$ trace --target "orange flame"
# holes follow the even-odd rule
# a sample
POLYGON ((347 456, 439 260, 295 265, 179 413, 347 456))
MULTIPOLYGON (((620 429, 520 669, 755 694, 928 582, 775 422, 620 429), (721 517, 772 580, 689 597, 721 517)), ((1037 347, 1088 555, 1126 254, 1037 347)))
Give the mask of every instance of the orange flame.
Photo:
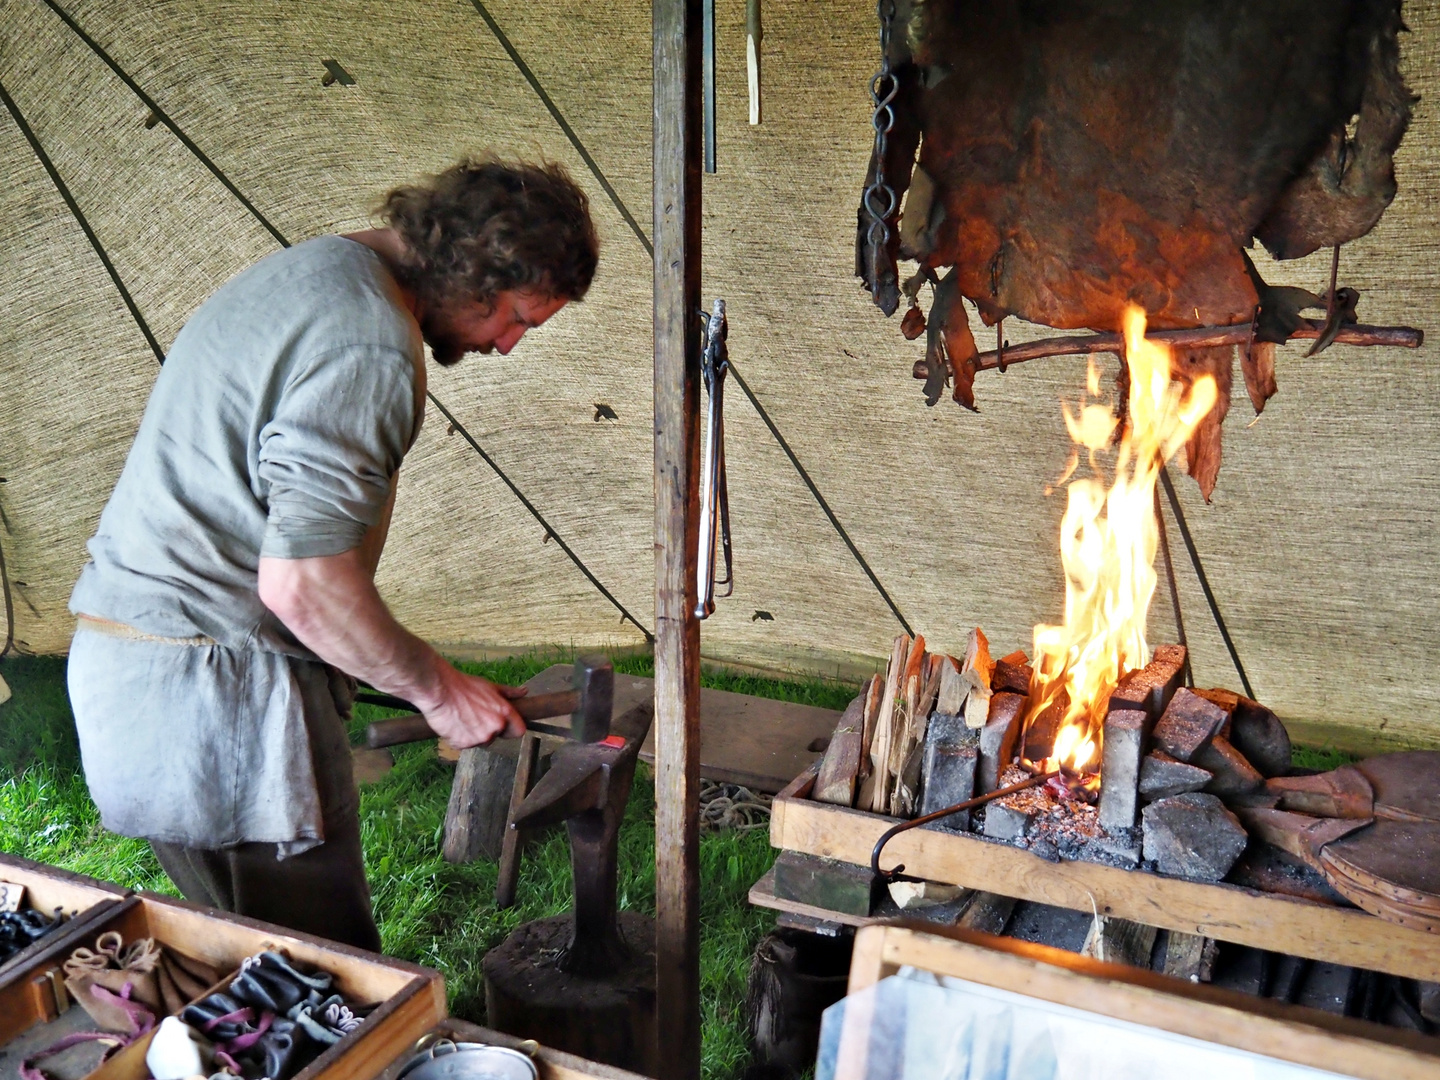
MULTIPOLYGON (((1153 566, 1158 544, 1153 494, 1160 467, 1183 446, 1218 398, 1215 380, 1207 375, 1195 380, 1187 392, 1172 379, 1169 347, 1145 337, 1145 313, 1132 305, 1122 316, 1127 363, 1130 375, 1128 422, 1115 455, 1112 480, 1107 487, 1099 455, 1111 449, 1117 421, 1111 406, 1082 402, 1074 414, 1065 409, 1066 427, 1077 445, 1061 482, 1075 472, 1081 446, 1087 450, 1091 475, 1071 480, 1059 539, 1066 584, 1063 625, 1037 625, 1034 629, 1035 664, 1027 726, 1052 706, 1065 709, 1047 767, 1096 771, 1106 705, 1121 676, 1150 660, 1145 633, 1148 610, 1158 580, 1153 566)), ((1099 395, 1099 374, 1092 361, 1087 380, 1088 397, 1099 395)))

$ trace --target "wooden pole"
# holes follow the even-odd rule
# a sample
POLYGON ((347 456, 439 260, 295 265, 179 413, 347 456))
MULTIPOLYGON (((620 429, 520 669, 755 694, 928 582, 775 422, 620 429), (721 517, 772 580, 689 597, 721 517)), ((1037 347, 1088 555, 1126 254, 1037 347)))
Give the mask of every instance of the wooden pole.
POLYGON ((655 627, 656 835, 656 930, 658 1058, 662 1080, 700 1080, 698 785, 699 781, 699 624, 695 617, 698 526, 702 103, 702 0, 652 0, 653 51, 654 347, 656 620, 655 627))

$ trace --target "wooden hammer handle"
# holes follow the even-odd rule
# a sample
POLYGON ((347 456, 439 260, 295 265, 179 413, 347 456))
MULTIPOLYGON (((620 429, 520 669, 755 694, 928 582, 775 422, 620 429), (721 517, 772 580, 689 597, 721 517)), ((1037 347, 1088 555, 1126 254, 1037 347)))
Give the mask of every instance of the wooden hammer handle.
MULTIPOLYGON (((437 737, 423 716, 418 713, 370 723, 367 729, 367 745, 372 748, 379 748, 437 737)), ((545 694, 529 695, 512 700, 511 704, 528 724, 548 718, 573 713, 578 705, 579 691, 569 690, 545 694)), ((549 725, 538 725, 535 730, 548 734, 566 734, 549 725)))

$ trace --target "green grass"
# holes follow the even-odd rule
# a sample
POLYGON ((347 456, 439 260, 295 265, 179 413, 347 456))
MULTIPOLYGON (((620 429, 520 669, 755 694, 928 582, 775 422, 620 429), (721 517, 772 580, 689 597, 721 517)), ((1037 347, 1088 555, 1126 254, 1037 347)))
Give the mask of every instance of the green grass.
MULTIPOLYGON (((440 969, 446 976, 452 1015, 483 1022, 482 956, 523 921, 565 912, 570 902, 569 847, 562 829, 553 830, 526 848, 515 908, 498 912, 493 901, 497 867, 485 860, 460 867, 445 862, 439 854, 453 769, 438 760, 429 744, 395 748, 395 767, 381 782, 361 788, 362 835, 376 913, 386 953, 440 969)), ((144 842, 106 834, 86 788, 65 689, 63 658, 12 657, 0 662, 0 673, 15 691, 12 701, 0 707, 0 849, 138 889, 175 893, 144 842)), ((711 1080, 737 1078, 749 1064, 742 1008, 750 954, 774 917, 747 904, 747 890, 774 860, 765 831, 704 833, 701 843, 701 948, 704 1075, 711 1080)), ((620 906, 654 914, 654 792, 650 773, 642 763, 621 830, 620 906)), ((829 680, 791 682, 707 669, 701 678, 705 686, 839 709, 855 694, 855 687, 829 680)), ((544 651, 493 662, 461 664, 464 669, 502 683, 519 684, 553 663, 572 659, 570 652, 544 651)), ((653 675, 653 659, 638 655, 616 659, 619 672, 653 675)), ((387 712, 360 706, 351 733, 358 742, 365 723, 387 712)))

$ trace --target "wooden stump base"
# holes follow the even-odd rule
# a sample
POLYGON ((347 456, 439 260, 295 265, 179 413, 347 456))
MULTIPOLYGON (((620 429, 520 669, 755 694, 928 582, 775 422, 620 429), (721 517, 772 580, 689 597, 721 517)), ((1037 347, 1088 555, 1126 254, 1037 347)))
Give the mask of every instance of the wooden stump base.
POLYGON ((600 978, 584 978, 559 970, 557 960, 570 935, 571 920, 568 914, 521 924, 504 942, 485 955, 483 963, 488 1026, 498 1030, 606 1064, 653 1076, 658 1072, 655 1045, 655 985, 654 920, 642 914, 622 910, 618 919, 621 934, 634 953, 632 962, 600 978))

